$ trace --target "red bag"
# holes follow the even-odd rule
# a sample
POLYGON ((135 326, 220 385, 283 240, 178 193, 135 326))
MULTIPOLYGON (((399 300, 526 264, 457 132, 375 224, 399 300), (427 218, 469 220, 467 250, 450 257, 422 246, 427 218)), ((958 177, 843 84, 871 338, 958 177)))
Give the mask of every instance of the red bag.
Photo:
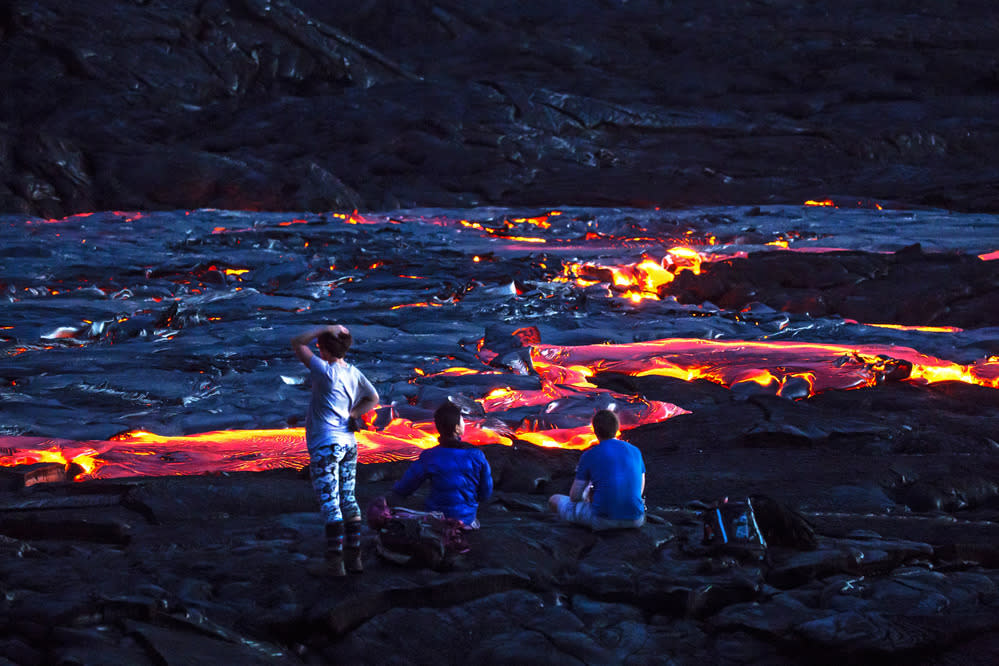
POLYGON ((446 517, 438 512, 417 511, 400 507, 390 507, 384 497, 377 497, 369 506, 367 512, 368 525, 378 531, 377 551, 380 556, 394 563, 418 567, 426 567, 437 570, 447 569, 457 556, 469 550, 465 537, 466 527, 462 521, 446 517))

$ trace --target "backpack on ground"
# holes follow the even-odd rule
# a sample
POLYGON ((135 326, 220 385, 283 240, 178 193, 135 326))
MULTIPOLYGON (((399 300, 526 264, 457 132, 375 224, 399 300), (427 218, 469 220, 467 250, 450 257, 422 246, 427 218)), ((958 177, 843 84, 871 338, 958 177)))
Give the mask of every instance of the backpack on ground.
POLYGON ((767 543, 756 521, 751 499, 730 501, 726 498, 708 507, 700 516, 703 528, 702 546, 719 552, 754 559, 762 559, 765 554, 767 543))
POLYGON ((376 552, 385 559, 398 564, 439 570, 449 568, 457 556, 469 550, 464 535, 466 527, 462 521, 445 517, 442 513, 419 511, 398 507, 390 507, 384 497, 377 497, 368 508, 368 525, 377 531, 376 552))

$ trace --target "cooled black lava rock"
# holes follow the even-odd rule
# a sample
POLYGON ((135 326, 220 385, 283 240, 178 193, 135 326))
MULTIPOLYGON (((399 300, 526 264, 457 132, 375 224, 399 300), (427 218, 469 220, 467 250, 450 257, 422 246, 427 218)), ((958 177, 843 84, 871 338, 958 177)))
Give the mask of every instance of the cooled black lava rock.
POLYGON ((366 3, 306 0, 120 1, 12 0, 0 16, 0 210, 52 217, 97 209, 170 209, 207 207, 274 210, 387 209, 418 206, 533 205, 653 206, 795 202, 837 194, 967 210, 996 210, 999 134, 992 119, 998 88, 991 47, 996 21, 991 3, 976 0, 938 8, 860 2, 816 3, 631 0, 627 2, 539 0, 528 5, 504 2, 366 3))

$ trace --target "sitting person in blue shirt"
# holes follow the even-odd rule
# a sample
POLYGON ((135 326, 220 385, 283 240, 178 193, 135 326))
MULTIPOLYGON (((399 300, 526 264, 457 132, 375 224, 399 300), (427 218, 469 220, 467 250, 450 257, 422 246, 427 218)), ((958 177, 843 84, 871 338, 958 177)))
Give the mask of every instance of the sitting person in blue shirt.
POLYGON ((418 489, 426 479, 430 481, 430 490, 425 503, 425 510, 442 512, 446 517, 460 520, 470 528, 478 528, 477 510, 479 503, 489 498, 492 494, 493 484, 490 466, 481 450, 461 440, 465 426, 460 407, 448 402, 436 410, 434 417, 439 436, 439 445, 426 450, 412 463, 403 476, 393 487, 389 500, 408 496, 418 489))
POLYGON ((563 520, 587 526, 594 530, 641 527, 645 521, 645 505, 643 496, 645 485, 645 467, 641 452, 637 447, 616 438, 619 431, 619 419, 611 410, 599 410, 593 417, 592 426, 599 443, 581 454, 569 496, 556 494, 549 498, 549 508, 563 520))

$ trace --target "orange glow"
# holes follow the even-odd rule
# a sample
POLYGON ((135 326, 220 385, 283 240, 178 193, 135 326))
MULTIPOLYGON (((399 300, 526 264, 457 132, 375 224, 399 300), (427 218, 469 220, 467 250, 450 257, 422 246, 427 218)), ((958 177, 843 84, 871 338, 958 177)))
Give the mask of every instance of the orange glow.
POLYGON ((540 431, 536 432, 522 432, 517 434, 518 437, 535 445, 549 448, 582 449, 588 448, 596 443, 592 428, 588 426, 582 426, 576 428, 540 431))
POLYGON ((665 339, 649 342, 614 345, 595 345, 576 347, 537 346, 531 350, 541 360, 563 365, 583 365, 595 372, 619 372, 635 376, 662 375, 687 380, 704 379, 727 386, 749 379, 759 382, 763 371, 769 372, 781 391, 790 379, 797 377, 808 380, 810 388, 808 396, 827 390, 843 390, 877 385, 898 361, 911 363, 912 369, 905 380, 917 383, 960 381, 999 389, 999 363, 985 359, 969 365, 962 365, 923 354, 911 348, 882 345, 847 346, 843 345, 797 342, 726 341, 691 339, 665 339))
POLYGON ((963 332, 962 328, 951 326, 919 326, 892 324, 873 324, 869 323, 864 325, 875 327, 900 330, 909 331, 936 332, 941 332, 952 333, 963 332))
POLYGON ((393 310, 411 307, 440 307, 443 305, 441 303, 427 302, 419 302, 421 303, 403 304, 396 305, 389 308, 393 310))
POLYGON ((507 236, 506 236, 505 238, 512 241, 530 243, 547 243, 546 239, 542 238, 534 237, 507 236))
POLYGON ((453 375, 466 375, 489 374, 500 374, 500 371, 496 370, 479 371, 477 370, 465 367, 451 367, 436 373, 430 376, 453 375))
POLYGON ((978 258, 984 261, 987 261, 999 259, 999 250, 998 250, 987 253, 978 255, 978 258))
POLYGON ((971 384, 977 384, 999 388, 999 375, 993 377, 991 382, 975 376, 969 367, 955 364, 944 366, 914 366, 911 376, 916 379, 921 379, 929 383, 948 381, 958 381, 971 384))
MULTIPOLYGON (((878 386, 891 373, 901 381, 917 383, 960 381, 999 389, 999 355, 968 365, 960 365, 906 348, 887 345, 852 346, 799 342, 723 341, 692 339, 666 339, 647 342, 566 347, 530 343, 531 360, 541 384, 536 390, 517 390, 502 384, 508 373, 490 368, 451 367, 436 376, 490 375, 498 383, 478 400, 487 415, 497 415, 520 407, 539 407, 531 417, 501 433, 469 418, 465 439, 475 444, 511 444, 514 438, 541 446, 581 449, 594 444, 590 426, 549 428, 547 414, 556 414, 566 399, 609 394, 589 382, 596 373, 617 372, 635 376, 664 375, 686 380, 704 379, 728 386, 753 384, 770 393, 799 399, 823 391, 878 386)), ((76 463, 84 470, 77 480, 259 470, 303 466, 307 463, 303 428, 278 430, 221 431, 182 436, 163 436, 141 431, 130 432, 106 442, 77 442, 26 437, 0 437, 0 451, 11 452, 0 458, 0 465, 7 466, 41 462, 76 463)), ((394 418, 386 426, 357 433, 360 461, 369 462, 410 459, 437 442, 434 424, 394 418)), ((624 428, 658 422, 687 412, 676 405, 610 393, 624 428)))
POLYGON ((376 221, 366 219, 355 210, 348 214, 344 213, 332 213, 331 217, 341 220, 349 224, 376 224, 376 221))
POLYGON ((820 201, 814 200, 806 200, 803 205, 813 207, 836 207, 833 201, 829 199, 820 201))
POLYGON ((278 222, 279 226, 289 226, 293 224, 307 224, 308 222, 307 220, 299 219, 294 219, 294 220, 278 222))
POLYGON ((6 455, 0 455, 0 467, 46 463, 59 463, 67 466, 74 463, 80 466, 85 474, 91 474, 99 465, 95 458, 99 452, 83 443, 66 440, 31 437, 7 437, 1 438, 7 445, 0 448, 5 452, 11 452, 6 455))
POLYGON ((678 273, 684 270, 689 270, 700 275, 702 262, 712 259, 688 247, 678 246, 668 249, 660 262, 648 257, 634 264, 622 266, 608 266, 596 264, 570 262, 563 267, 563 275, 553 279, 562 282, 573 281, 577 286, 584 287, 603 282, 609 282, 622 296, 637 302, 646 299, 659 299, 659 287, 673 281, 678 273))
POLYGON ((549 215, 542 215, 542 216, 531 218, 512 218, 511 222, 520 223, 525 223, 540 227, 540 228, 545 229, 550 228, 551 224, 548 220, 549 215))
MULTIPOLYGON (((63 222, 67 220, 78 218, 85 218, 93 215, 94 213, 91 212, 87 213, 80 213, 72 215, 67 216, 63 218, 57 218, 42 220, 40 222, 46 224, 51 224, 63 222)), ((28 225, 39 222, 30 220, 25 222, 28 225)))
POLYGON ((751 381, 765 387, 769 386, 778 381, 770 371, 763 369, 758 370, 751 370, 744 373, 733 378, 732 383, 734 384, 742 382, 751 381))
POLYGON ((9 356, 15 356, 29 351, 44 350, 51 350, 55 348, 50 345, 43 345, 39 346, 18 347, 6 353, 9 356))
POLYGON ((229 275, 240 276, 250 271, 247 269, 238 269, 228 268, 224 270, 225 275, 229 275))

